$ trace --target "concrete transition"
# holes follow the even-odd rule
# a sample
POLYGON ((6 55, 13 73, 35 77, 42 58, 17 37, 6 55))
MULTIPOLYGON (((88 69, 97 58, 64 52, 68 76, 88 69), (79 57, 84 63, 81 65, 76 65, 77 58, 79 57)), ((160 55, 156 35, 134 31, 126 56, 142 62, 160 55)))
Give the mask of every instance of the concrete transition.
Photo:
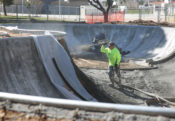
MULTIPOLYGON (((124 50, 129 50, 131 53, 123 57, 125 58, 137 60, 147 60, 151 59, 157 64, 158 69, 151 70, 147 71, 133 71, 127 72, 123 71, 121 72, 122 78, 122 83, 130 85, 148 92, 152 92, 161 96, 164 97, 170 98, 175 96, 175 92, 174 87, 175 86, 174 79, 174 74, 175 70, 174 66, 175 64, 173 59, 169 57, 173 57, 175 50, 175 37, 174 28, 165 27, 151 26, 115 25, 108 24, 104 25, 98 24, 95 25, 75 24, 64 25, 64 30, 67 34, 66 39, 67 44, 71 54, 74 55, 84 55, 88 54, 89 56, 89 51, 85 51, 84 49, 78 48, 88 44, 92 44, 93 37, 99 33, 104 33, 107 39, 114 42, 120 47, 124 50), (156 63, 165 62, 162 64, 158 64, 156 63)), ((126 97, 126 94, 122 94, 125 92, 120 91, 113 93, 109 93, 114 91, 103 87, 107 83, 109 83, 107 76, 106 71, 92 70, 85 70, 84 72, 89 75, 95 79, 99 79, 96 84, 104 85, 100 88, 104 88, 106 95, 114 95, 111 97, 114 102, 125 103, 134 103, 138 104, 139 102, 132 98, 137 96, 132 96, 126 97)))
POLYGON ((0 60, 1 64, 0 63, 1 77, 1 85, 0 91, 4 92, 8 92, 20 94, 34 95, 39 96, 53 97, 70 99, 81 100, 95 101, 97 100, 93 97, 85 90, 76 76, 73 66, 69 57, 66 52, 60 44, 51 36, 37 36, 33 37, 10 38, 0 39, 1 53, 2 56, 0 60))
POLYGON ((51 82, 48 82, 49 78, 40 59, 37 51, 32 37, 25 37, 21 38, 9 38, 1 39, 0 42, 0 54, 1 52, 0 65, 1 80, 0 91, 3 92, 7 92, 21 94, 35 95, 39 96, 54 97, 59 97, 57 98, 64 97, 61 93, 58 92, 58 91, 51 82))
MULTIPOLYGON (((96 100, 81 84, 76 74, 70 59, 63 47, 55 40, 53 36, 36 36, 34 37, 1 39, 0 46, 2 58, 0 59, 1 65, 1 81, 6 87, 2 86, 0 89, 4 92, 12 92, 21 94, 25 94, 42 96, 57 97, 81 100, 96 101, 96 100)), ((125 58, 140 59, 146 60, 151 59, 155 62, 161 61, 173 55, 175 51, 175 40, 174 42, 175 34, 175 28, 161 27, 149 26, 111 25, 104 25, 98 24, 94 25, 78 24, 52 24, 48 25, 42 24, 18 24, 19 28, 41 29, 54 30, 58 30, 66 32, 66 42, 71 55, 84 55, 94 53, 81 49, 82 46, 92 44, 92 38, 99 33, 104 33, 107 39, 114 42, 124 50, 129 50, 131 53, 125 56, 125 58)), ((162 64, 158 64, 158 69, 143 71, 121 72, 124 83, 134 84, 135 87, 140 88, 146 91, 150 92, 150 91, 164 97, 175 97, 174 85, 174 75, 175 69, 173 68, 175 64, 173 59, 162 64)), ((121 93, 113 93, 112 101, 122 103, 129 103, 138 104, 139 102, 135 103, 136 101, 132 99, 120 92, 121 93), (126 101, 122 101, 124 97, 126 101)), ((95 77, 100 79, 99 83, 103 82, 105 84, 107 83, 107 79, 104 72, 97 70, 99 74, 95 77)), ((103 93, 105 93, 110 96, 110 92, 115 91, 113 89, 103 93)), ((103 88, 108 86, 102 86, 103 88)))
POLYGON ((164 27, 150 26, 146 26, 116 25, 99 25, 101 24, 94 25, 90 25, 72 24, 70 25, 65 25, 65 31, 67 34, 66 39, 69 49, 72 54, 78 54, 87 53, 81 49, 77 49, 77 47, 89 44, 92 44, 92 41, 96 34, 97 36, 99 32, 100 33, 104 33, 108 41, 109 40, 115 42, 118 46, 124 50, 129 50, 131 53, 124 57, 138 59, 153 59, 154 61, 158 61, 166 58, 173 53, 174 53, 175 49, 174 47, 175 45, 174 39, 175 37, 175 29, 173 28, 164 27))
MULTIPOLYGON (((58 80, 61 80, 61 76, 75 91, 79 96, 86 100, 90 100, 88 101, 94 100, 95 102, 95 100, 83 87, 77 77, 73 66, 70 58, 64 49, 57 41, 53 36, 49 36, 49 35, 47 36, 41 36, 35 37, 35 42, 37 46, 37 50, 38 49, 41 56, 41 58, 43 61, 43 63, 50 77, 56 85, 59 83, 58 80)), ((62 85, 61 82, 60 85, 62 85)))

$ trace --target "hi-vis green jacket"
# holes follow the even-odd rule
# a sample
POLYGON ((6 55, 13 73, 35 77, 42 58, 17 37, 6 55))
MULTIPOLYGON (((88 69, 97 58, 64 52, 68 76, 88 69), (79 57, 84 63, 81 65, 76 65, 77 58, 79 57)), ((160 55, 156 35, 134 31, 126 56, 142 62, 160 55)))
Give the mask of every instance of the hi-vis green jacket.
POLYGON ((121 60, 121 56, 119 51, 115 46, 111 51, 109 48, 105 48, 103 44, 101 47, 101 52, 105 53, 107 55, 109 62, 109 66, 114 66, 117 62, 117 65, 119 65, 121 60))

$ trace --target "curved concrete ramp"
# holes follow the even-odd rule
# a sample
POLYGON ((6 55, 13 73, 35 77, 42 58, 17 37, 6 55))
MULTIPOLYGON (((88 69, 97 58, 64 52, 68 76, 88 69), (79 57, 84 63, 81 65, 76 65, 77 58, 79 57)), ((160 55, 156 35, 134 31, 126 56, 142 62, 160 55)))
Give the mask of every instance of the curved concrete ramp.
POLYGON ((55 85, 59 84, 62 85, 60 81, 61 77, 66 81, 75 92, 78 95, 83 99, 90 101, 96 101, 96 99, 91 96, 81 84, 79 80, 76 75, 74 68, 71 62, 70 58, 67 53, 64 49, 57 41, 53 36, 47 35, 45 36, 35 36, 35 42, 42 59, 42 60, 47 72, 48 72, 49 76, 54 84, 55 85))
POLYGON ((124 50, 129 50, 132 52, 125 57, 131 58, 144 59, 153 59, 154 61, 158 61, 166 58, 173 53, 174 53, 175 49, 174 47, 175 45, 175 28, 162 27, 146 26, 121 25, 107 25, 109 24, 104 25, 98 24, 94 25, 78 24, 71 24, 69 25, 65 25, 65 30, 67 34, 66 39, 68 45, 69 51, 70 49, 71 54, 86 54, 86 52, 82 50, 76 48, 81 48, 81 46, 89 44, 92 44, 92 39, 99 33, 104 33, 107 39, 112 41, 114 42, 120 47, 124 50))
POLYGON ((1 55, 0 62, 0 91, 3 92, 7 92, 19 94, 23 94, 40 96, 53 97, 62 98, 75 99, 79 99, 63 87, 56 88, 51 82, 50 79, 47 74, 41 61, 34 43, 33 37, 22 37, 18 38, 10 38, 0 39, 0 51, 1 55))

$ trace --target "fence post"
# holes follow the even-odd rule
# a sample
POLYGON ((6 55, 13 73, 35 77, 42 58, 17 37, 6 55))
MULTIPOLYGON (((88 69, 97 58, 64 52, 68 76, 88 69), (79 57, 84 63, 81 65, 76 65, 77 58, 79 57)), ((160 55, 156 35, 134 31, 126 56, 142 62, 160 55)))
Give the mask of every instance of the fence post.
POLYGON ((125 21, 125 12, 126 14, 125 10, 126 11, 124 8, 123 15, 123 24, 125 21))
POLYGON ((167 22, 167 15, 168 13, 167 6, 164 11, 165 11, 165 22, 167 22))
POLYGON ((80 6, 78 10, 79 10, 79 14, 78 12, 79 16, 79 23, 81 21, 80 10, 80 6))
POLYGON ((49 18, 48 13, 49 15, 48 10, 49 8, 47 6, 47 22, 49 18))
POLYGON ((142 10, 143 9, 139 8, 139 20, 142 20, 142 10))
POLYGON ((92 12, 92 24, 93 22, 93 10, 92 12))
POLYGON ((157 21, 159 24, 160 20, 160 10, 162 9, 158 9, 157 21))
POLYGON ((16 18, 18 22, 18 5, 16 3, 16 18))
MULTIPOLYGON (((2 13, 2 11, 1 11, 1 7, 0 7, 0 17, 2 13)), ((1 5, 0 5, 1 6, 1 5)))
POLYGON ((171 21, 170 14, 169 12, 168 14, 168 22, 170 22, 171 21))

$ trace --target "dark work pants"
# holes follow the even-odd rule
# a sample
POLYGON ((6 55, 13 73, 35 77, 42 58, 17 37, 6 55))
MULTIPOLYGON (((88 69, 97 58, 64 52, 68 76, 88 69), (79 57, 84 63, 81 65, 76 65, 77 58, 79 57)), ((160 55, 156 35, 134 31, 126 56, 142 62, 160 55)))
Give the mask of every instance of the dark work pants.
POLYGON ((109 66, 108 69, 109 69, 109 73, 107 74, 109 74, 109 78, 112 83, 113 85, 115 80, 114 79, 114 71, 117 75, 119 80, 119 83, 121 83, 120 76, 121 78, 120 71, 120 67, 118 66, 109 66))

